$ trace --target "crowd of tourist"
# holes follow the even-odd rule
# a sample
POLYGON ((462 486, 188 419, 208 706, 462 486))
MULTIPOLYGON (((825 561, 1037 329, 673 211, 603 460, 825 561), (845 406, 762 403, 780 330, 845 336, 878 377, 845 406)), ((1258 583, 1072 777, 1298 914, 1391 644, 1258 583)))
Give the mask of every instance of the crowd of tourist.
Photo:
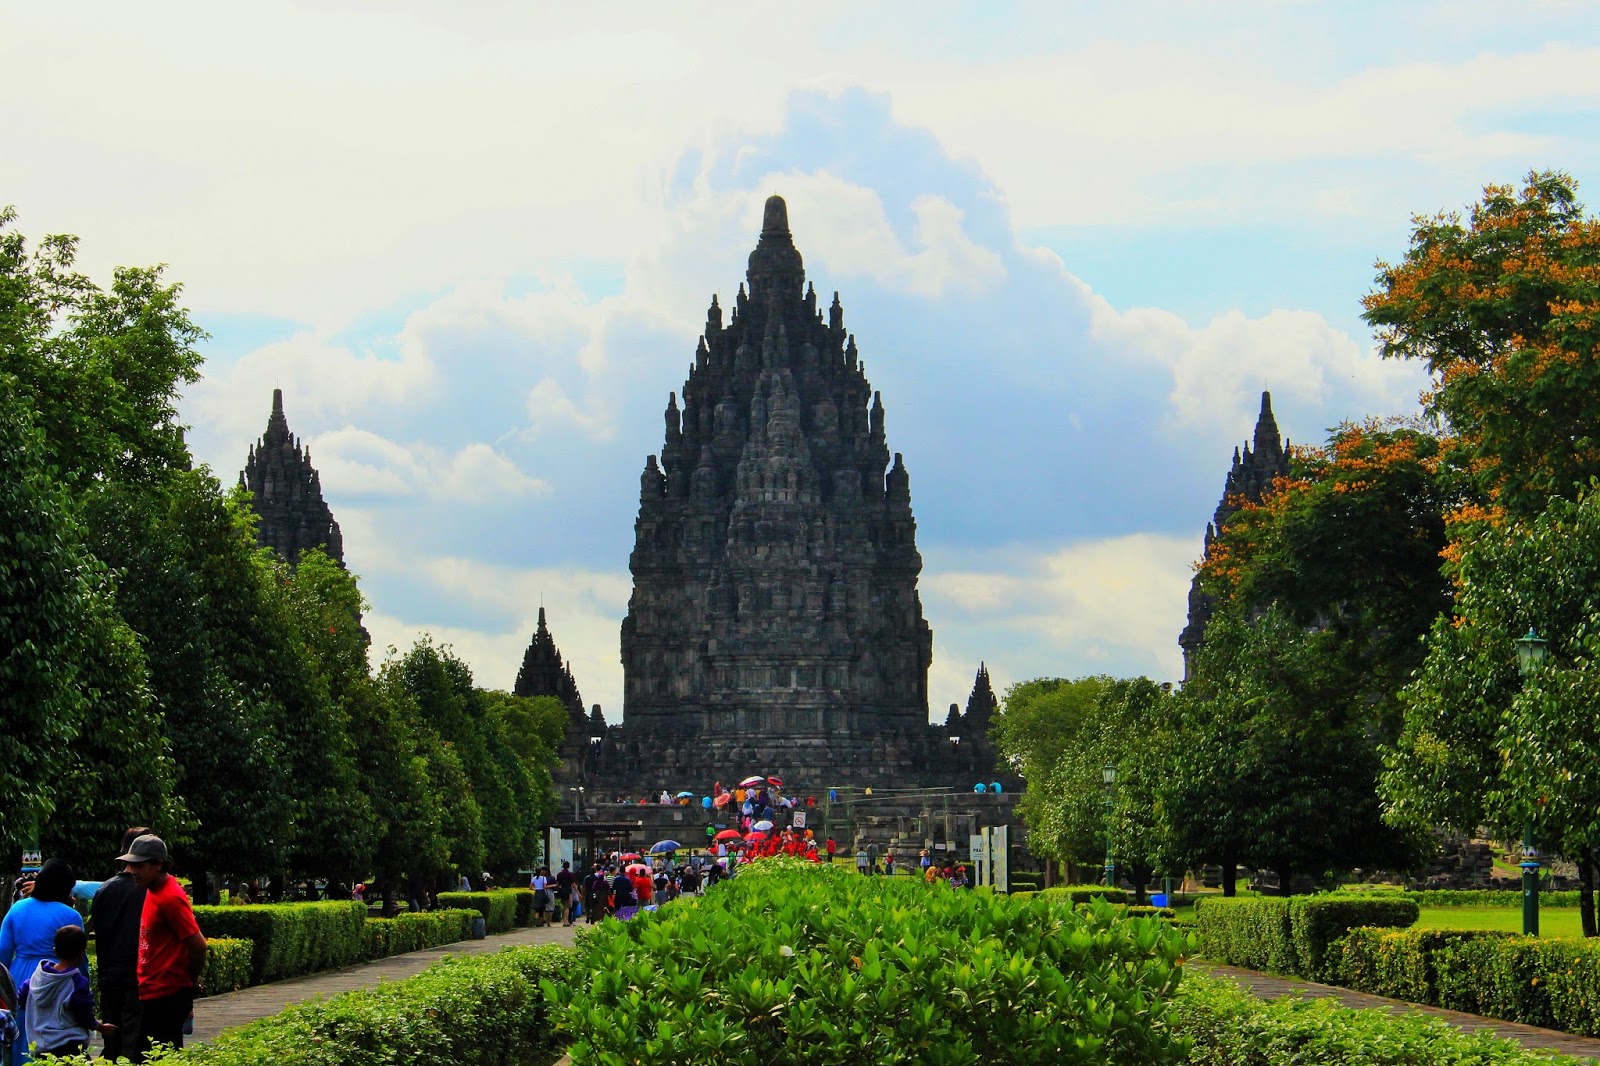
POLYGON ((185 890, 170 873, 166 843, 143 827, 128 829, 115 860, 122 870, 103 882, 79 880, 69 864, 53 857, 16 886, 18 898, 0 921, 0 961, 10 977, 0 1001, 0 1044, 7 1048, 7 1066, 20 1066, 33 1058, 84 1053, 93 1032, 104 1035, 107 1057, 142 1062, 154 1043, 182 1047, 208 948, 185 890), (96 939, 96 975, 89 972, 86 925, 74 901, 86 904, 96 939))

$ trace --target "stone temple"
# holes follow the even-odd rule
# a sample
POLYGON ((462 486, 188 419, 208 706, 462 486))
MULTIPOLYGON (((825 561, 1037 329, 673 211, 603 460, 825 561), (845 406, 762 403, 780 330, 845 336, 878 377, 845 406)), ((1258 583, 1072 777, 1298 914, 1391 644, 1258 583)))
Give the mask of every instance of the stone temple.
POLYGON ((271 412, 265 434, 249 451, 245 468, 240 472, 239 485, 252 493, 252 507, 259 517, 256 540, 260 546, 269 547, 292 565, 297 564, 302 551, 319 547, 340 566, 345 565, 341 530, 322 494, 320 476, 312 465, 309 450, 290 432, 284 411, 282 389, 274 389, 271 412))
MULTIPOLYGON (((784 200, 768 198, 758 244, 727 320, 715 296, 684 389, 666 402, 664 446, 644 464, 631 565, 635 586, 621 633, 625 720, 597 742, 595 785, 623 789, 647 785, 703 790, 714 780, 755 772, 777 774, 800 786, 970 783, 992 770, 992 752, 981 733, 954 742, 928 719, 932 637, 916 587, 921 567, 906 464, 888 448, 883 401, 872 389, 837 296, 822 310, 791 237, 784 200)), ((979 715, 964 731, 987 724, 979 715)))
MULTIPOLYGON (((1259 504, 1272 490, 1275 479, 1288 476, 1290 442, 1279 437, 1279 429, 1272 410, 1270 392, 1264 391, 1252 441, 1234 450, 1232 465, 1226 477, 1222 497, 1206 530, 1204 546, 1206 552, 1228 520, 1246 503, 1259 504)), ((1192 670, 1194 657, 1204 641, 1204 632, 1215 607, 1201 588, 1200 578, 1197 574, 1190 585, 1188 622, 1178 639, 1184 655, 1186 681, 1192 670)))

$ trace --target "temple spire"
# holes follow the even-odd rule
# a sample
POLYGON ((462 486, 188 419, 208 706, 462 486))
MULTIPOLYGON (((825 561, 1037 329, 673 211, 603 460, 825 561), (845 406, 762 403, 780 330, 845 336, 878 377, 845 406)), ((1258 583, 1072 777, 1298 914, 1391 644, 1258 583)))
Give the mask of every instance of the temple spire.
POLYGON ((764 296, 800 297, 804 274, 802 257, 794 245, 789 229, 786 205, 781 196, 773 195, 767 199, 764 210, 763 225, 756 249, 749 256, 747 275, 752 300, 759 302, 764 296))
POLYGON ((239 483, 252 494, 251 507, 260 518, 256 533, 258 545, 271 548, 292 565, 297 565, 301 552, 319 547, 340 566, 344 565, 342 533, 322 495, 320 476, 312 465, 309 449, 303 448, 288 428, 282 390, 274 388, 268 425, 261 439, 249 449, 245 468, 240 472, 239 483))

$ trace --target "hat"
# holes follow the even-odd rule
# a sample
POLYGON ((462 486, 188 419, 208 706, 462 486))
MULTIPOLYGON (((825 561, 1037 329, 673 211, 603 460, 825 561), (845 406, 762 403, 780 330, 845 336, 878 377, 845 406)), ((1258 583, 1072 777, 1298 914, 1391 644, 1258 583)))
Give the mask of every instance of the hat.
POLYGON ((153 834, 145 834, 136 838, 129 848, 128 852, 117 857, 115 861, 135 863, 156 862, 164 862, 168 860, 168 850, 163 840, 153 834))

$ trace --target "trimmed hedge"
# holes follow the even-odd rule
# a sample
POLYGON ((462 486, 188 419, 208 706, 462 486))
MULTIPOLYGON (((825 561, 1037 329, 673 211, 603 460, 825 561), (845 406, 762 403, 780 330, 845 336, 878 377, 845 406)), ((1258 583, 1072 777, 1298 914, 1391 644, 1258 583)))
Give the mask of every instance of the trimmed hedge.
POLYGON ((1579 1066, 1581 1060, 1527 1049, 1484 1033, 1465 1034, 1441 1019, 1416 1012, 1395 1013, 1345 1008, 1330 999, 1291 996, 1268 1001, 1258 1000, 1236 984, 1187 972, 1168 1016, 1175 1032, 1193 1041, 1187 1062, 1194 1066, 1419 1066, 1579 1066))
POLYGON ((1315 980, 1337 980, 1340 955, 1334 946, 1349 929, 1361 926, 1410 926, 1418 918, 1418 906, 1409 899, 1351 895, 1320 895, 1293 897, 1242 897, 1205 899, 1196 903, 1196 917, 1206 958, 1247 968, 1304 977, 1315 980))
POLYGON ((1087 903, 1090 899, 1099 898, 1114 904, 1128 904, 1132 899, 1127 891, 1120 888, 1090 885, 1068 885, 1066 886, 1055 886, 1032 893, 1010 893, 1014 896, 1021 897, 1034 896, 1041 899, 1056 901, 1066 900, 1074 904, 1087 903))
POLYGON ((250 984, 254 946, 251 940, 219 937, 208 940, 206 958, 199 982, 200 994, 204 996, 218 995, 236 991, 250 984))
POLYGON ((178 1066, 256 1066, 267 1062, 292 1066, 404 1063, 408 1066, 496 1066, 552 1063, 562 1054, 539 982, 543 979, 563 980, 574 971, 575 952, 563 946, 508 948, 495 954, 446 958, 415 977, 302 1004, 225 1033, 209 1042, 149 1061, 178 1066))
POLYGON ((251 984, 262 983, 361 962, 367 958, 367 939, 363 928, 367 914, 365 905, 355 901, 332 901, 287 904, 198 906, 193 909, 200 928, 207 938, 242 938, 254 942, 251 984))
MULTIPOLYGON (((515 889, 498 889, 485 892, 441 892, 435 897, 441 909, 468 909, 476 911, 485 918, 488 935, 494 935, 509 932, 515 926, 519 903, 515 889)), ((531 910, 531 898, 528 905, 531 910)))
MULTIPOLYGON (((1402 893, 1423 907, 1488 906, 1521 907, 1522 895, 1520 889, 1506 890, 1422 890, 1402 893)), ((1539 899, 1541 907, 1577 907, 1579 903, 1579 891, 1541 891, 1539 899)))
POLYGON ((628 1063, 643 1066, 714 1062, 724 1066, 920 1063, 968 1066, 997 1057, 1011 1066, 1128 1063, 1157 1066, 1182 1062, 1188 1049, 1164 1021, 1190 943, 1160 920, 1124 917, 1120 908, 1097 901, 1078 909, 1037 897, 1018 899, 849 873, 779 857, 760 861, 699 899, 598 926, 585 939, 578 980, 546 983, 545 992, 575 1039, 569 1053, 577 1065, 628 1063))
POLYGON ((514 926, 519 927, 526 927, 532 924, 535 893, 531 888, 512 888, 500 890, 511 894, 515 899, 515 911, 514 926))
POLYGON ((1360 990, 1429 1005, 1591 1036, 1600 1036, 1600 942, 1582 939, 1534 939, 1498 931, 1396 931, 1353 929, 1340 945, 1341 982, 1360 990))
POLYGON ((479 912, 465 909, 447 909, 428 912, 402 912, 391 918, 367 918, 365 925, 369 957, 374 959, 416 951, 466 939, 470 932, 470 922, 479 912))

